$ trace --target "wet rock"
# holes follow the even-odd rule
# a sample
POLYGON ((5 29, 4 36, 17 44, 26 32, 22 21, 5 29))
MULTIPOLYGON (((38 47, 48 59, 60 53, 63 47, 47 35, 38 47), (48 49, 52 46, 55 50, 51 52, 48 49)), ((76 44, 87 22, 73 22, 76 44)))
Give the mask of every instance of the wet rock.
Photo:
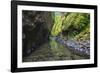
POLYGON ((61 44, 67 47, 74 53, 78 54, 82 56, 89 56, 90 54, 90 41, 88 40, 81 42, 80 42, 73 40, 65 40, 58 36, 54 37, 52 37, 52 39, 56 39, 54 40, 61 44))

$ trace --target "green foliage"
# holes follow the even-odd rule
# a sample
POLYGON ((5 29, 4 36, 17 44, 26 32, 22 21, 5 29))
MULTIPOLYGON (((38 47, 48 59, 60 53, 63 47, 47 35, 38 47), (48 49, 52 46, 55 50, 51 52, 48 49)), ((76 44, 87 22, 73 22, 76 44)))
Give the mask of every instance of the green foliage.
POLYGON ((90 29, 90 14, 86 13, 82 13, 70 12, 66 13, 57 12, 53 13, 51 14, 53 14, 54 24, 51 31, 51 35, 53 36, 57 36, 59 33, 64 32, 65 34, 64 36, 62 33, 63 37, 66 37, 67 39, 72 38, 73 39, 77 39, 75 38, 79 39, 83 38, 83 39, 91 37, 89 35, 89 33, 90 31, 86 29, 90 29), (87 32, 85 35, 87 36, 84 36, 83 31, 84 33, 87 32), (79 38, 80 36, 81 34, 81 38, 79 38))
POLYGON ((55 12, 55 15, 54 24, 52 28, 51 33, 52 36, 56 36, 61 32, 62 28, 62 16, 59 12, 55 12))
MULTIPOLYGON (((66 37, 68 38, 69 37, 73 39, 74 39, 76 35, 78 37, 78 35, 82 33, 83 32, 87 32, 86 36, 87 35, 89 34, 89 31, 85 31, 85 30, 90 28, 90 15, 87 13, 69 13, 65 18, 63 24, 63 29, 62 30, 66 32, 66 37)), ((83 38, 86 39, 84 38, 89 38, 89 36, 87 36, 85 37, 83 33, 81 36, 83 35, 82 39, 83 38)), ((79 39, 81 38, 78 38, 78 40, 79 39)))
POLYGON ((78 35, 75 36, 75 39, 79 41, 89 40, 90 38, 90 29, 88 25, 86 28, 85 26, 85 29, 81 31, 78 35))
POLYGON ((70 13, 66 16, 68 17, 65 17, 63 24, 63 30, 65 30, 69 28, 73 23, 77 15, 77 13, 70 13))

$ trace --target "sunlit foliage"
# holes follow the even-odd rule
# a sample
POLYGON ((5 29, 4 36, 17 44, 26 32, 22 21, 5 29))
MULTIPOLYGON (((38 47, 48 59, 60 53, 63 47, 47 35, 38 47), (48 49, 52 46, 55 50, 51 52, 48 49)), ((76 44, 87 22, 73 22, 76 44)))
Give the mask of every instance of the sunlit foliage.
MULTIPOLYGON (((51 32, 51 36, 59 36, 60 34, 61 37, 67 39, 65 40, 73 39, 77 41, 83 41, 90 40, 90 14, 86 13, 82 13, 70 12, 65 13, 55 12, 53 18, 54 16, 54 22, 51 32)), ((62 49, 58 47, 59 44, 55 41, 52 39, 50 39, 50 42, 51 48, 54 52, 55 54, 59 53, 59 55, 61 51, 59 50, 62 49)))
MULTIPOLYGON (((74 38, 74 37, 79 35, 80 34, 85 31, 85 32, 89 32, 89 30, 86 30, 88 31, 85 30, 90 28, 90 15, 87 13, 79 13, 71 12, 65 13, 55 12, 54 20, 54 24, 52 28, 51 33, 52 36, 56 36, 60 34, 59 33, 63 32, 62 33, 64 32, 66 35, 62 37, 69 37, 67 36, 72 37, 74 38)), ((87 37, 89 37, 88 35, 87 37)))

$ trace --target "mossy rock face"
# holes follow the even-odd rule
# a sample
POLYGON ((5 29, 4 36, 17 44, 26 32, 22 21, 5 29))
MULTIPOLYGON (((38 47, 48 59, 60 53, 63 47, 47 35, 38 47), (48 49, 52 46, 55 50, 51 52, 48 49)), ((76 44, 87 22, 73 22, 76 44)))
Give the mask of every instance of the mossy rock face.
POLYGON ((22 12, 22 18, 23 16, 22 21, 22 29, 23 27, 22 31, 23 35, 22 34, 23 40, 23 56, 26 56, 32 52, 32 47, 35 51, 36 48, 38 48, 45 43, 49 41, 49 37, 51 28, 52 28, 53 20, 51 14, 52 16, 51 12, 36 11, 32 11, 24 10, 22 12))
MULTIPOLYGON (((80 42, 90 40, 90 14, 86 13, 78 13, 72 12, 74 13, 67 13, 69 14, 66 13, 64 17, 63 22, 61 16, 57 17, 58 16, 55 16, 56 18, 52 32, 53 33, 55 33, 55 35, 53 34, 50 35, 54 36, 58 36, 60 32, 61 37, 64 38, 66 39, 64 40, 74 39, 72 40, 78 41, 82 41, 80 42), (58 29, 61 31, 56 30, 58 29), (60 26, 62 27, 59 27, 60 26)), ((50 44, 51 44, 51 48, 55 55, 59 55, 59 56, 63 55, 61 51, 65 48, 62 49, 60 45, 59 47, 59 45, 56 41, 52 40, 50 44)), ((82 59, 84 58, 80 56, 78 55, 74 55, 76 56, 71 56, 75 59, 81 59, 82 58, 82 59)), ((63 52, 64 54, 64 51, 63 52)))
POLYGON ((90 27, 88 26, 83 30, 77 35, 76 35, 74 39, 79 41, 83 41, 90 40, 90 27))
POLYGON ((66 37, 67 39, 81 39, 86 40, 90 38, 90 34, 89 36, 90 32, 90 14, 86 13, 69 13, 65 18, 63 24, 62 28, 63 27, 62 29, 63 37, 66 37), (76 38, 76 37, 77 37, 78 38, 76 38))

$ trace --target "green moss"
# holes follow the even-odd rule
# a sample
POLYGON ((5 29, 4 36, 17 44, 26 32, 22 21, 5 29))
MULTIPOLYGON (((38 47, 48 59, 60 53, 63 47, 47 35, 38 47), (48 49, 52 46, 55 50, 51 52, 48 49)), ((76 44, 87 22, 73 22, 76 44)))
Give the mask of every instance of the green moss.
POLYGON ((86 28, 77 35, 76 35, 74 39, 81 41, 88 40, 90 39, 90 29, 88 25, 86 28))

